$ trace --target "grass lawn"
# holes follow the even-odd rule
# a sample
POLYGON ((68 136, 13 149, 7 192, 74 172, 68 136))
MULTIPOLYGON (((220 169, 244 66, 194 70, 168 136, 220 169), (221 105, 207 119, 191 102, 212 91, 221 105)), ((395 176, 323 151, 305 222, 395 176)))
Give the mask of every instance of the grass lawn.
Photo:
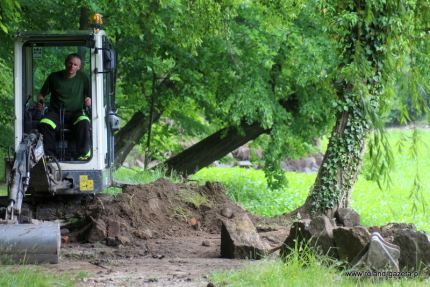
POLYGON ((347 276, 345 272, 341 272, 337 269, 335 264, 316 258, 312 258, 308 260, 293 258, 285 262, 278 260, 268 260, 250 264, 240 271, 231 271, 216 273, 211 276, 211 280, 215 283, 215 286, 244 287, 274 287, 285 286, 304 287, 313 286, 317 287, 324 286, 340 286, 344 287, 355 286, 423 286, 429 286, 430 279, 423 276, 406 278, 408 277, 395 278, 383 277, 358 277, 347 276))
POLYGON ((68 274, 61 274, 61 275, 49 272, 41 271, 41 269, 36 267, 8 266, 1 266, 0 271, 0 286, 5 287, 61 287, 69 287, 76 286, 77 281, 81 278, 85 277, 86 273, 84 272, 72 275, 68 274))

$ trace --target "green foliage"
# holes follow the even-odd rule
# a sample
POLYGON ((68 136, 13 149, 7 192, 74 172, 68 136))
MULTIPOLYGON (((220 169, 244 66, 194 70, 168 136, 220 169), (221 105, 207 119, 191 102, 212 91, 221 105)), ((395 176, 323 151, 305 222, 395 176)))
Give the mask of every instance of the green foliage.
POLYGON ((19 1, 13 0, 3 0, 0 4, 0 38, 3 33, 4 33, 8 34, 10 31, 13 25, 19 20, 20 16, 20 6, 19 1))
MULTIPOLYGON (((4 156, 7 152, 9 146, 13 145, 13 132, 12 128, 13 120, 13 109, 10 108, 13 107, 13 94, 12 90, 13 86, 13 82, 12 71, 11 66, 7 65, 4 59, 0 58, 0 110, 2 111, 0 114, 0 125, 3 127, 2 132, 0 135, 0 157, 1 162, 0 165, 3 165, 3 160, 4 156)), ((0 176, 1 179, 4 176, 0 176)))
MULTIPOLYGON (((338 1, 295 0, 275 1, 208 0, 196 1, 173 0, 157 1, 152 0, 134 1, 116 0, 107 2, 74 0, 58 1, 27 0, 23 1, 6 0, 1 3, 0 23, 8 28, 9 33, 0 32, 0 84, 5 87, 0 93, 1 109, 9 112, 0 115, 0 122, 8 132, 0 135, 0 146, 8 146, 12 140, 12 70, 12 32, 28 30, 43 31, 62 31, 79 29, 81 12, 101 12, 104 16, 104 26, 119 54, 118 93, 117 97, 120 116, 126 121, 138 110, 148 116, 150 99, 155 99, 155 109, 163 115, 153 130, 152 157, 162 160, 196 140, 224 127, 243 123, 258 123, 271 130, 265 153, 265 170, 268 184, 275 189, 281 189, 286 182, 283 172, 279 168, 279 159, 285 157, 297 157, 304 154, 315 138, 327 135, 334 122, 335 116, 345 112, 349 114, 345 138, 333 134, 327 162, 328 169, 317 183, 314 196, 316 209, 325 209, 337 204, 354 182, 354 174, 360 161, 360 145, 369 127, 376 130, 370 143, 375 156, 373 177, 385 173, 390 165, 390 156, 382 130, 384 121, 393 107, 398 107, 401 123, 427 117, 430 67, 428 31, 430 15, 428 1, 417 0, 405 1, 338 1), (334 167, 343 169, 346 178, 334 178, 334 167)), ((39 80, 56 64, 45 58, 35 78, 39 80)))
MULTIPOLYGON (((266 127, 278 125, 278 130, 289 130, 288 134, 277 133, 276 142, 280 152, 294 153, 292 146, 303 138, 308 140, 325 132, 328 119, 332 119, 332 114, 321 108, 333 94, 328 74, 333 73, 336 62, 332 52, 335 40, 324 38, 319 21, 309 27, 305 20, 315 18, 310 9, 316 4, 303 1, 284 1, 278 4, 268 3, 264 1, 247 2, 239 1, 202 1, 197 5, 190 6, 184 1, 164 1, 158 4, 148 1, 132 6, 124 1, 117 1, 105 7, 106 11, 115 10, 113 14, 106 17, 107 28, 115 42, 116 50, 121 51, 120 64, 122 89, 126 96, 118 96, 120 111, 126 119, 136 110, 148 111, 148 104, 151 97, 155 97, 156 107, 164 116, 174 120, 174 125, 167 128, 155 126, 154 135, 155 156, 162 159, 165 148, 176 153, 180 148, 176 143, 190 136, 202 136, 230 124, 238 125, 242 121, 259 122, 266 127), (294 92, 304 107, 296 112, 297 117, 292 118, 279 103, 287 99, 294 92), (132 15, 120 16, 123 10, 132 15), (287 123, 287 128, 281 129, 287 123)), ((274 172, 280 168, 274 163, 274 172)))

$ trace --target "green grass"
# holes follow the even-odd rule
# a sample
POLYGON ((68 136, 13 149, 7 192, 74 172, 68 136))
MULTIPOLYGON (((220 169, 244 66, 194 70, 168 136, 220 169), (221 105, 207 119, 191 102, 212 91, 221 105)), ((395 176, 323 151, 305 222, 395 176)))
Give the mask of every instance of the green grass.
MULTIPOLYGON (((115 171, 114 176, 114 181, 119 183, 130 184, 145 184, 153 182, 161 178, 165 178, 166 174, 165 170, 161 168, 152 169, 150 170, 146 170, 138 168, 130 168, 122 167, 115 171)), ((116 195, 122 191, 121 188, 111 187, 104 190, 105 193, 116 195)), ((175 182, 182 182, 183 178, 173 173, 168 176, 170 181, 175 182)))
MULTIPOLYGON (((365 172, 370 162, 365 162, 363 175, 359 176, 353 192, 351 206, 359 212, 363 224, 368 226, 381 225, 391 222, 399 222, 414 223, 419 229, 430 233, 430 215, 428 210, 430 206, 430 176, 426 175, 430 172, 430 151, 426 143, 430 143, 430 130, 420 130, 420 139, 417 152, 418 156, 415 160, 411 155, 411 141, 407 139, 412 137, 412 130, 390 130, 388 135, 395 154, 395 165, 391 173, 391 186, 381 191, 376 182, 366 180, 365 172), (414 188, 414 181, 417 173, 420 178, 420 191, 411 193, 414 188)), ((267 188, 263 171, 238 168, 205 168, 192 177, 200 182, 211 181, 220 181, 227 187, 228 194, 245 208, 258 215, 271 216, 282 214, 293 210, 303 204, 309 191, 315 181, 316 173, 300 173, 288 172, 287 176, 289 183, 286 189, 272 191, 267 188)))
POLYGON ((85 277, 81 274, 72 275, 70 274, 61 274, 48 272, 44 271, 40 268, 29 267, 15 266, 2 266, 0 269, 0 286, 5 287, 19 287, 23 286, 28 287, 52 287, 56 286, 61 287, 75 286, 78 279, 85 277))
POLYGON ((295 249, 283 262, 280 258, 273 260, 264 260, 257 262, 251 262, 244 268, 238 271, 234 270, 212 274, 210 280, 217 286, 242 287, 254 286, 258 287, 287 286, 301 286, 305 287, 312 286, 371 286, 375 285, 380 286, 429 286, 430 282, 430 278, 423 273, 411 273, 402 277, 377 276, 370 274, 370 276, 360 275, 351 270, 343 269, 343 263, 333 259, 323 256, 317 255, 306 245, 295 249))
POLYGON ((313 183, 315 178, 315 174, 298 173, 292 172, 288 174, 288 188, 277 190, 269 190, 267 187, 264 172, 260 170, 248 169, 234 167, 232 168, 205 168, 201 170, 195 175, 192 178, 202 183, 206 181, 217 181, 221 182, 226 186, 228 195, 245 208, 256 214, 270 217, 290 211, 301 205, 306 198, 309 188, 313 183))
POLYGON ((363 224, 368 225, 381 225, 391 221, 413 223, 420 229, 430 233, 430 178, 428 175, 430 171, 430 151, 427 143, 430 143, 430 130, 419 130, 420 141, 417 145, 417 156, 415 160, 412 155, 411 142, 411 138, 413 134, 411 130, 391 130, 389 134, 391 144, 395 154, 395 165, 390 175, 392 183, 388 188, 380 190, 375 182, 366 180, 364 175, 360 176, 358 181, 354 188, 351 206, 359 212, 361 216, 363 224), (420 178, 420 189, 414 191, 414 182, 417 176, 420 178))
MULTIPOLYGON (((122 167, 115 171, 114 176, 115 181, 133 184, 144 184, 152 182, 162 178, 166 177, 166 173, 164 169, 160 168, 153 169, 149 170, 145 170, 137 168, 128 168, 122 167)), ((181 177, 175 174, 169 175, 169 179, 174 182, 180 182, 184 180, 181 177)))
POLYGON ((316 259, 304 264, 299 260, 290 260, 285 263, 279 260, 271 260, 250 264, 241 271, 232 271, 212 274, 211 280, 217 286, 242 287, 250 287, 254 286, 259 287, 290 286, 299 287, 318 286, 367 286, 371 285, 384 286, 429 286, 430 282, 429 278, 409 278, 405 277, 397 278, 362 277, 358 278, 348 277, 345 272, 338 271, 334 265, 324 265, 320 260, 316 259))

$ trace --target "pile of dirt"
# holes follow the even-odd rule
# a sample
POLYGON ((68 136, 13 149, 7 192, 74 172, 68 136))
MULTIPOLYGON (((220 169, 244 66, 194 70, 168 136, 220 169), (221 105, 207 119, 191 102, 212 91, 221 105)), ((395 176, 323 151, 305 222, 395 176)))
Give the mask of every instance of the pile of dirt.
POLYGON ((228 213, 245 212, 242 208, 231 201, 226 195, 224 187, 218 183, 206 183, 203 187, 193 183, 173 183, 166 179, 160 179, 152 183, 143 185, 127 185, 123 187, 123 192, 115 196, 108 196, 98 197, 81 211, 81 217, 86 219, 87 224, 75 232, 77 240, 90 242, 105 241, 109 245, 125 245, 132 244, 141 239, 152 239, 173 237, 198 236, 202 233, 219 234, 221 226, 221 213, 228 213))

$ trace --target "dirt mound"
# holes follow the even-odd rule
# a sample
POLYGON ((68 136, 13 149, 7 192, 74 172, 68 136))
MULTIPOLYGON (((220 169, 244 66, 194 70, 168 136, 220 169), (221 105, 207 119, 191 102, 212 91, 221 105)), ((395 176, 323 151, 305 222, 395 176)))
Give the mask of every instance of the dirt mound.
POLYGON ((126 244, 133 244, 136 240, 172 237, 197 236, 203 232, 215 234, 220 233, 222 211, 233 212, 245 212, 242 208, 233 203, 226 195, 223 186, 218 183, 208 183, 202 187, 196 184, 173 183, 165 179, 160 179, 152 183, 143 185, 127 185, 123 187, 123 192, 113 197, 109 196, 97 197, 95 201, 85 208, 82 216, 91 222, 79 232, 80 238, 92 242, 107 240, 108 245, 126 244))

